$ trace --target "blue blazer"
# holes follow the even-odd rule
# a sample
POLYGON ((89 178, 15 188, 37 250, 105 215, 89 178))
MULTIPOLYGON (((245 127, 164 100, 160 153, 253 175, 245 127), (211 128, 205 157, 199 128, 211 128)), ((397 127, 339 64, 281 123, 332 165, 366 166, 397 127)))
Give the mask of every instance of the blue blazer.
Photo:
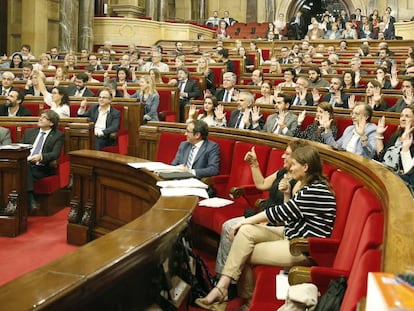
MULTIPOLYGON (((193 163, 192 169, 194 169, 197 177, 199 178, 217 175, 219 173, 220 157, 220 149, 218 144, 206 139, 201 146, 196 156, 193 163)), ((185 141, 180 144, 174 160, 172 161, 172 165, 185 165, 191 150, 192 146, 190 142, 185 141)))

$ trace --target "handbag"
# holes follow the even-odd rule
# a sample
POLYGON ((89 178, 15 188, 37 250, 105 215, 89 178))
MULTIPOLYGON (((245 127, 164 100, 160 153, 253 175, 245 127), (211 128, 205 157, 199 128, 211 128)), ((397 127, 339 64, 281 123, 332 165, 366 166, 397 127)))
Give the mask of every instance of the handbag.
POLYGON ((276 311, 311 311, 315 310, 315 307, 317 303, 318 293, 318 289, 314 284, 310 283, 305 283, 301 284, 294 285, 289 287, 285 304, 276 311))

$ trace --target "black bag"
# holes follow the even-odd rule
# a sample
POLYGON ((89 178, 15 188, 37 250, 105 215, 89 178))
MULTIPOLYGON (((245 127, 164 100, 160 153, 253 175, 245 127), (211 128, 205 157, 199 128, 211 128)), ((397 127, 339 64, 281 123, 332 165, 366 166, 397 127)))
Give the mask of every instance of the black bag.
POLYGON ((331 280, 329 284, 328 289, 325 294, 322 295, 316 306, 315 311, 340 311, 341 304, 347 288, 347 279, 343 276, 339 278, 334 280, 331 280))

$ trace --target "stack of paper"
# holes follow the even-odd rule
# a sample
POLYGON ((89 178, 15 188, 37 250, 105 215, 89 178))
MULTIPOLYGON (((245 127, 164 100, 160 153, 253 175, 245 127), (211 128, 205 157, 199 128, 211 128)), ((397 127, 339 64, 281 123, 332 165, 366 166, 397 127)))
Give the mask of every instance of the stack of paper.
POLYGON ((201 206, 217 208, 223 207, 230 204, 235 203, 232 201, 227 199, 215 197, 216 198, 211 198, 203 200, 199 202, 199 206, 201 206))
POLYGON ((207 191, 208 185, 207 185, 199 180, 194 178, 189 179, 174 180, 164 181, 158 181, 157 186, 161 187, 160 191, 162 196, 184 196, 191 195, 198 196, 204 198, 209 198, 207 191))

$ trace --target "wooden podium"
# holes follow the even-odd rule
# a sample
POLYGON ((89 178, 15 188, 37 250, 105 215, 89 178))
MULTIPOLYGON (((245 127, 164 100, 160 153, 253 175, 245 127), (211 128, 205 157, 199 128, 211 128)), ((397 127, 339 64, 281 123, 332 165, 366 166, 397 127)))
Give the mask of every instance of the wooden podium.
POLYGON ((16 144, 16 149, 0 149, 0 232, 0 236, 14 237, 26 231, 27 227, 28 199, 27 186, 27 157, 30 152, 30 147, 18 147, 16 144))

